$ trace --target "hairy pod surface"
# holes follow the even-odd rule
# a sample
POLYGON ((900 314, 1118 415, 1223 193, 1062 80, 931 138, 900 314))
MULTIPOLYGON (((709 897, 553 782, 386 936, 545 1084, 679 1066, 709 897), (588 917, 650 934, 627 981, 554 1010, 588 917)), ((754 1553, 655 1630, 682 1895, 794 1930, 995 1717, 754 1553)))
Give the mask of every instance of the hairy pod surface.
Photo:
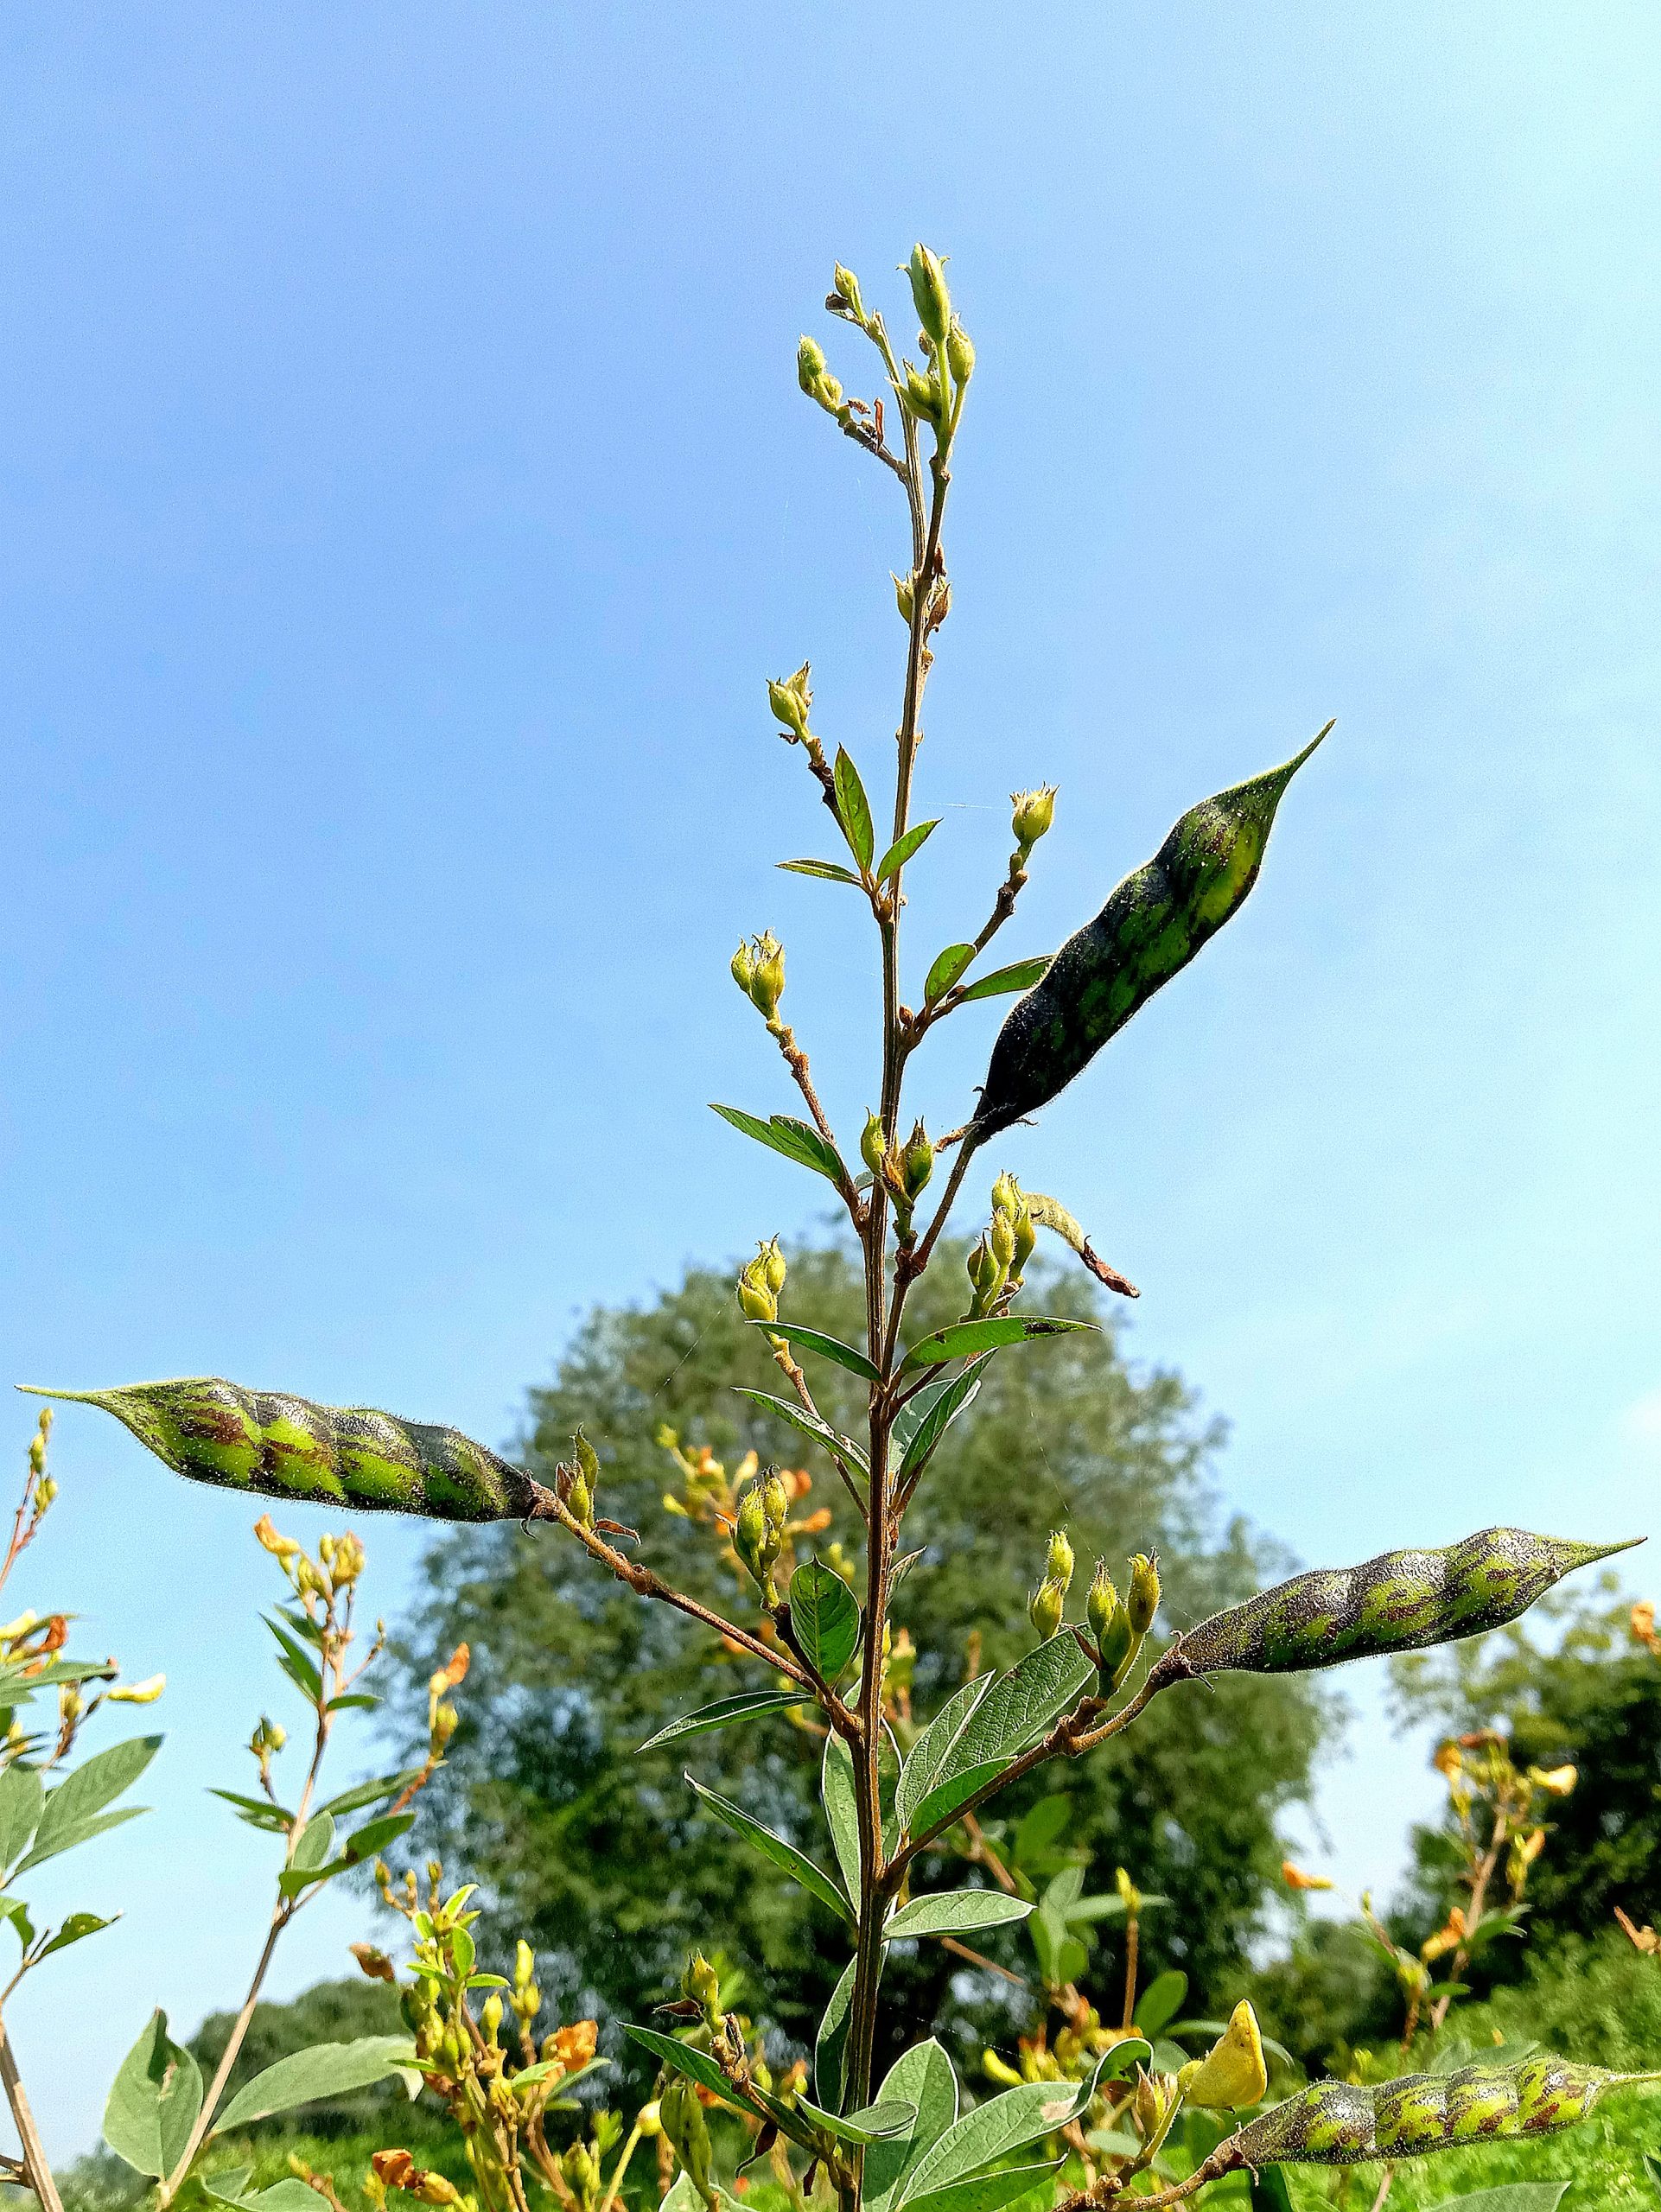
POLYGON ((1044 978, 1012 1008, 996 1038, 973 1127, 982 1141, 1052 1100, 1160 988, 1182 969, 1238 908, 1256 880, 1279 801, 1295 772, 1327 734, 1325 730, 1294 759, 1193 806, 1178 820, 1152 860, 1122 880, 1095 918, 1066 942, 1044 978))
POLYGON ((445 1520, 478 1522, 525 1517, 538 1510, 538 1487, 527 1474, 452 1428, 405 1421, 375 1408, 328 1407, 283 1394, 252 1391, 217 1377, 176 1379, 99 1391, 36 1394, 98 1406, 111 1413, 172 1470, 194 1480, 258 1495, 413 1514, 445 1520))
POLYGON ((1230 1670, 1263 1673, 1306 1670, 1476 1635, 1516 1618, 1567 1573, 1629 1548, 1627 1543, 1598 1546, 1494 1527, 1444 1548, 1389 1552, 1354 1567, 1304 1573, 1187 1630, 1162 1655, 1149 1676, 1159 1687, 1189 1675, 1230 1670))
POLYGON ((1653 2075, 1613 2074, 1542 2052, 1505 2069, 1473 2064, 1444 2075, 1416 2075, 1371 2087, 1330 2081, 1316 2083, 1247 2124, 1227 2144, 1238 2165, 1299 2163, 1339 2165, 1416 2156, 1496 2139, 1532 2139, 1561 2132, 1584 2120, 1609 2089, 1653 2081, 1653 2075))

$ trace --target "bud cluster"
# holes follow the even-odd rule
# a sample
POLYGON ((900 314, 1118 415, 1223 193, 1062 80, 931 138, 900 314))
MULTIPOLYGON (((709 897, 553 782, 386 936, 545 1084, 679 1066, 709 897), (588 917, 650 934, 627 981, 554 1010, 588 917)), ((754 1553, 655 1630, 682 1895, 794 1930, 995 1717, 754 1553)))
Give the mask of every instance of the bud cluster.
POLYGON ((978 1319, 1003 1306, 1020 1289, 1024 1268, 1036 1244, 1036 1230, 1033 1215, 1015 1179, 1006 1171, 994 1182, 990 1224, 971 1249, 966 1263, 972 1294, 969 1318, 978 1319))
POLYGON ((846 424, 851 418, 851 410, 838 379, 830 372, 823 349, 812 337, 804 334, 799 340, 798 354, 798 377, 801 390, 841 423, 846 424))
POLYGON ((767 1021, 770 1033, 779 1033, 778 1009, 785 986, 785 953, 781 944, 769 930, 741 944, 732 957, 729 969, 735 982, 767 1021))
POLYGON ((1160 1599, 1160 1581, 1155 1557, 1138 1553, 1130 1561, 1127 1593, 1122 1599, 1104 1560, 1098 1560, 1086 1603, 1086 1619, 1095 1644, 1100 1675, 1099 1694, 1104 1697, 1117 1688, 1129 1673, 1156 1614, 1160 1599))
POLYGON ((787 1278, 787 1264, 776 1237, 759 1243, 758 1254, 741 1270, 737 1280, 737 1298, 746 1319, 769 1323, 778 1319, 779 1301, 787 1278))
POLYGON ((554 1477, 555 1495, 582 1529, 593 1528, 600 1468, 597 1454, 580 1427, 574 1435, 572 1459, 556 1466, 554 1477))
POLYGON ((1071 1544, 1064 1531, 1052 1531, 1049 1539, 1045 1576, 1029 1602, 1029 1617, 1037 1633, 1046 1640, 1056 1634, 1062 1624, 1066 1597, 1074 1572, 1074 1556, 1071 1544))
POLYGON ((918 1118, 907 1139, 889 1145, 881 1116, 870 1111, 860 1137, 860 1155, 874 1178, 880 1180, 895 1203, 899 1234, 908 1236, 914 1205, 932 1176, 935 1152, 922 1120, 918 1118))
POLYGON ((759 1589, 764 1605, 770 1611, 780 1602, 773 1573, 784 1548, 791 1491, 779 1469, 771 1468, 746 1484, 737 1501, 732 1539, 735 1554, 759 1589))
POLYGON ((1034 847, 1053 825, 1056 786, 1043 785, 1028 791, 1012 794, 1012 831, 1018 846, 1014 864, 1022 868, 1034 847))
POLYGON ((805 662, 786 679, 769 679, 767 684, 769 703, 775 718, 782 726, 780 734, 787 743, 803 742, 816 750, 818 743, 808 727, 812 693, 810 685, 810 664, 805 662))

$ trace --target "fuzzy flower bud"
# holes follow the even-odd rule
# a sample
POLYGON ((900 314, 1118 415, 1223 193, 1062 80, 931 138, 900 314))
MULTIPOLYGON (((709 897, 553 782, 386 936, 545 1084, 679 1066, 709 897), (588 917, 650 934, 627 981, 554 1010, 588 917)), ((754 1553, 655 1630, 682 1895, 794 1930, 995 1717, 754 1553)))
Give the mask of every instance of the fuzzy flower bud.
POLYGON ((1007 1277, 1014 1261, 1015 1244, 1013 1218, 1008 1213, 994 1210, 989 1229, 987 1241, 1002 1276, 1007 1277))
POLYGON ((845 312, 849 318, 865 327, 867 321, 859 281, 855 273, 839 263, 834 269, 834 292, 827 305, 833 312, 845 312))
POLYGON ((710 1961, 701 1953, 694 1952, 683 1975, 682 1990, 684 1996, 699 2004, 704 2013, 706 2024, 714 2029, 721 2021, 719 1978, 710 1961))
POLYGON ((1046 1572, 1047 1580, 1059 1583, 1064 1592, 1070 1585, 1074 1569, 1074 1556, 1072 1548, 1065 1531, 1051 1531, 1046 1572))
POLYGON ((1012 830, 1023 860, 1052 826, 1056 793, 1055 786, 1040 786, 1034 790, 1012 795, 1012 830))
POLYGON ((1287 1887, 1295 1892, 1315 1891, 1329 1891, 1335 1886, 1330 1878, 1308 1873, 1289 1859, 1282 1861, 1281 1869, 1282 1878, 1287 1887))
POLYGON ((918 419, 939 427, 943 413, 943 402, 939 385, 932 378, 925 378, 915 368, 907 365, 903 402, 910 413, 918 419))
POLYGON ((1104 1689, 1111 1688, 1130 1651, 1133 1638, 1128 1615, 1104 1562, 1098 1560, 1086 1600, 1086 1619, 1100 1655, 1100 1669, 1104 1689))
POLYGON ((902 621, 909 626, 913 619, 915 603, 913 583, 910 576, 903 578, 890 572, 894 588, 896 605, 902 621))
POLYGON ((794 742, 808 735, 808 717, 812 696, 809 683, 810 664, 805 662, 793 675, 784 680, 768 679, 767 688, 770 707, 777 720, 784 725, 788 741, 794 742))
POLYGON ((951 318, 945 343, 947 365, 954 382, 960 385, 966 385, 972 375, 976 359, 975 349, 955 314, 951 318))
POLYGON ((766 1286, 776 1296, 781 1294, 787 1277, 787 1264, 776 1236, 761 1247, 761 1257, 765 1264, 766 1286))
POLYGON ((1156 1557, 1138 1553, 1130 1561, 1126 1609, 1133 1635, 1144 1636, 1151 1626, 1160 1602, 1161 1588, 1156 1557))
POLYGON ((1059 1631, 1063 1619, 1065 1589, 1060 1583, 1047 1580, 1040 1586, 1029 1601, 1028 1612, 1033 1627, 1041 1638, 1047 1641, 1059 1631))
POLYGON ((874 1175, 881 1173, 886 1156, 886 1140, 881 1119, 875 1111, 868 1112, 868 1118, 861 1135, 859 1147, 862 1159, 867 1167, 874 1175))
POLYGON ((901 1152, 899 1166, 900 1179, 907 1200, 914 1202, 929 1182, 933 1168, 934 1150, 926 1135, 924 1122, 919 1118, 901 1152))
POLYGON ((915 245, 906 270, 910 282, 915 311, 923 333, 937 346, 945 343, 951 322, 951 309, 941 259, 920 242, 915 245))
POLYGON ((505 2008, 500 1991, 492 1989, 480 2009, 480 2024, 487 2041, 493 2045, 498 2042, 505 2008))

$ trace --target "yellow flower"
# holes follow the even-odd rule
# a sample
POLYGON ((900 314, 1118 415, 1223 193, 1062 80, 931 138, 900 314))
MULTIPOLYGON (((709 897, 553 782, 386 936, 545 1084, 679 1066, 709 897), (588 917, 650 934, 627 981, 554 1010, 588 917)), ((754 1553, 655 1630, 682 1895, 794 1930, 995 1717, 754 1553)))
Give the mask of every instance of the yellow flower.
POLYGON ((1530 1770, 1530 1778, 1536 1786, 1555 1796, 1564 1797, 1572 1793, 1577 1783, 1578 1773, 1575 1764, 1566 1764, 1552 1770, 1530 1770))
POLYGON ((166 1674, 157 1674, 137 1683, 114 1688, 107 1693, 109 1701, 147 1705, 156 1702, 163 1693, 166 1684, 166 1674))
POLYGON ((1206 2056, 1186 2066, 1178 2077, 1188 2103, 1200 2107, 1223 2110, 1244 2109, 1262 2101, 1269 2084, 1258 2024, 1251 2003, 1242 1999, 1231 2014, 1225 2031, 1206 2056))
POLYGON ((1289 1859, 1282 1861, 1281 1870, 1282 1879, 1288 1887, 1295 1891, 1330 1891, 1334 1885, 1331 1879, 1305 1872, 1289 1859))

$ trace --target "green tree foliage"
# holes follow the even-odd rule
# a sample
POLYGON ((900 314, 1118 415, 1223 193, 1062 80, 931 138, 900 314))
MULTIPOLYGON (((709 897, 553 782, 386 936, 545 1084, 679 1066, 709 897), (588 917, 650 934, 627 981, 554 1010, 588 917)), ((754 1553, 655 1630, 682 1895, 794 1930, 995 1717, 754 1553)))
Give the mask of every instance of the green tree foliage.
MULTIPOLYGON (((527 1547, 512 1528, 448 1534, 426 1561, 430 1594, 415 1637, 433 1665, 464 1638, 474 1652, 461 1727, 416 1837, 469 1874, 484 1870, 500 1924, 531 1933, 544 1956, 544 1981, 637 2017, 672 1989, 688 1948, 728 1929, 773 2020, 807 2041, 835 1980, 818 1908, 697 1808, 674 1745, 639 1758, 633 1749, 674 1716, 755 1680, 730 1662, 712 1634, 665 1608, 644 1607, 551 1532, 527 1547)), ((985 1665, 1007 1665, 1034 1641, 1026 1612, 1051 1526, 1067 1525, 1082 1554, 1123 1555, 1153 1539, 1161 1549, 1169 1621, 1179 1626, 1257 1587, 1268 1560, 1238 1522, 1212 1535, 1206 1468, 1221 1437, 1175 1375, 1131 1371, 1092 1285, 1053 1271, 1038 1294, 1043 1311, 1107 1322, 1104 1334, 1055 1337, 990 1369, 981 1396, 953 1428, 907 1523, 935 1568, 903 1582, 894 1611, 918 1646, 914 1705, 926 1715, 961 1681, 973 1637, 985 1665)), ((1277 1813, 1306 1789, 1323 1712, 1307 1683, 1244 1677, 1150 1713, 1142 1726, 1064 1777, 1076 1809, 1072 1834, 1108 1871, 1120 1862, 1176 1903, 1149 1941, 1219 1998, 1238 1978, 1278 1866, 1277 1813)), ((663 1510, 676 1471, 655 1436, 665 1424, 733 1465, 747 1449, 814 1476, 809 1505, 830 1504, 837 1520, 821 1544, 856 1533, 828 1461, 794 1431, 734 1393, 778 1382, 766 1344, 734 1309, 729 1275, 696 1269, 652 1305, 591 1313, 549 1387, 533 1393, 528 1465, 544 1473, 569 1449, 579 1421, 608 1440, 603 1510, 640 1530, 640 1557, 696 1592, 729 1599, 732 1585, 708 1533, 663 1510)), ((815 1855, 825 1851, 816 1797, 820 1741, 781 1717, 697 1740, 699 1775, 815 1855)), ((791 1253, 792 1312, 846 1338, 862 1333, 862 1289, 855 1260, 837 1245, 791 1253)), ((962 1961, 932 1944, 889 1969, 900 2032, 981 2002, 1009 1984, 964 1985, 962 1961)), ((956 1318, 961 1279, 956 1254, 914 1295, 917 1331, 956 1318)), ((863 1386, 830 1369, 815 1376, 821 1411, 852 1428, 863 1386)), ((990 1936, 986 1951, 1016 1961, 1015 1943, 990 1936)))
MULTIPOLYGON (((1510 1734, 1515 1761, 1550 1770, 1570 1763, 1578 1770, 1574 1791, 1553 1803, 1545 1847, 1529 1874, 1527 1892, 1533 1942, 1560 1935, 1594 1939, 1608 1931, 1617 1905, 1640 1925, 1661 1920, 1661 1660, 1632 1637, 1627 1606, 1613 1601, 1616 1580, 1607 1573, 1593 1595, 1554 1597, 1536 1625, 1518 1622, 1485 1639, 1397 1662, 1396 1681, 1403 1714, 1449 1735, 1493 1725, 1510 1734)), ((1428 1912, 1441 1892, 1449 1845, 1445 1824, 1415 1832, 1416 1872, 1428 1912)), ((1503 1945, 1491 1961, 1490 1974, 1514 1975, 1520 1963, 1503 1945)))

